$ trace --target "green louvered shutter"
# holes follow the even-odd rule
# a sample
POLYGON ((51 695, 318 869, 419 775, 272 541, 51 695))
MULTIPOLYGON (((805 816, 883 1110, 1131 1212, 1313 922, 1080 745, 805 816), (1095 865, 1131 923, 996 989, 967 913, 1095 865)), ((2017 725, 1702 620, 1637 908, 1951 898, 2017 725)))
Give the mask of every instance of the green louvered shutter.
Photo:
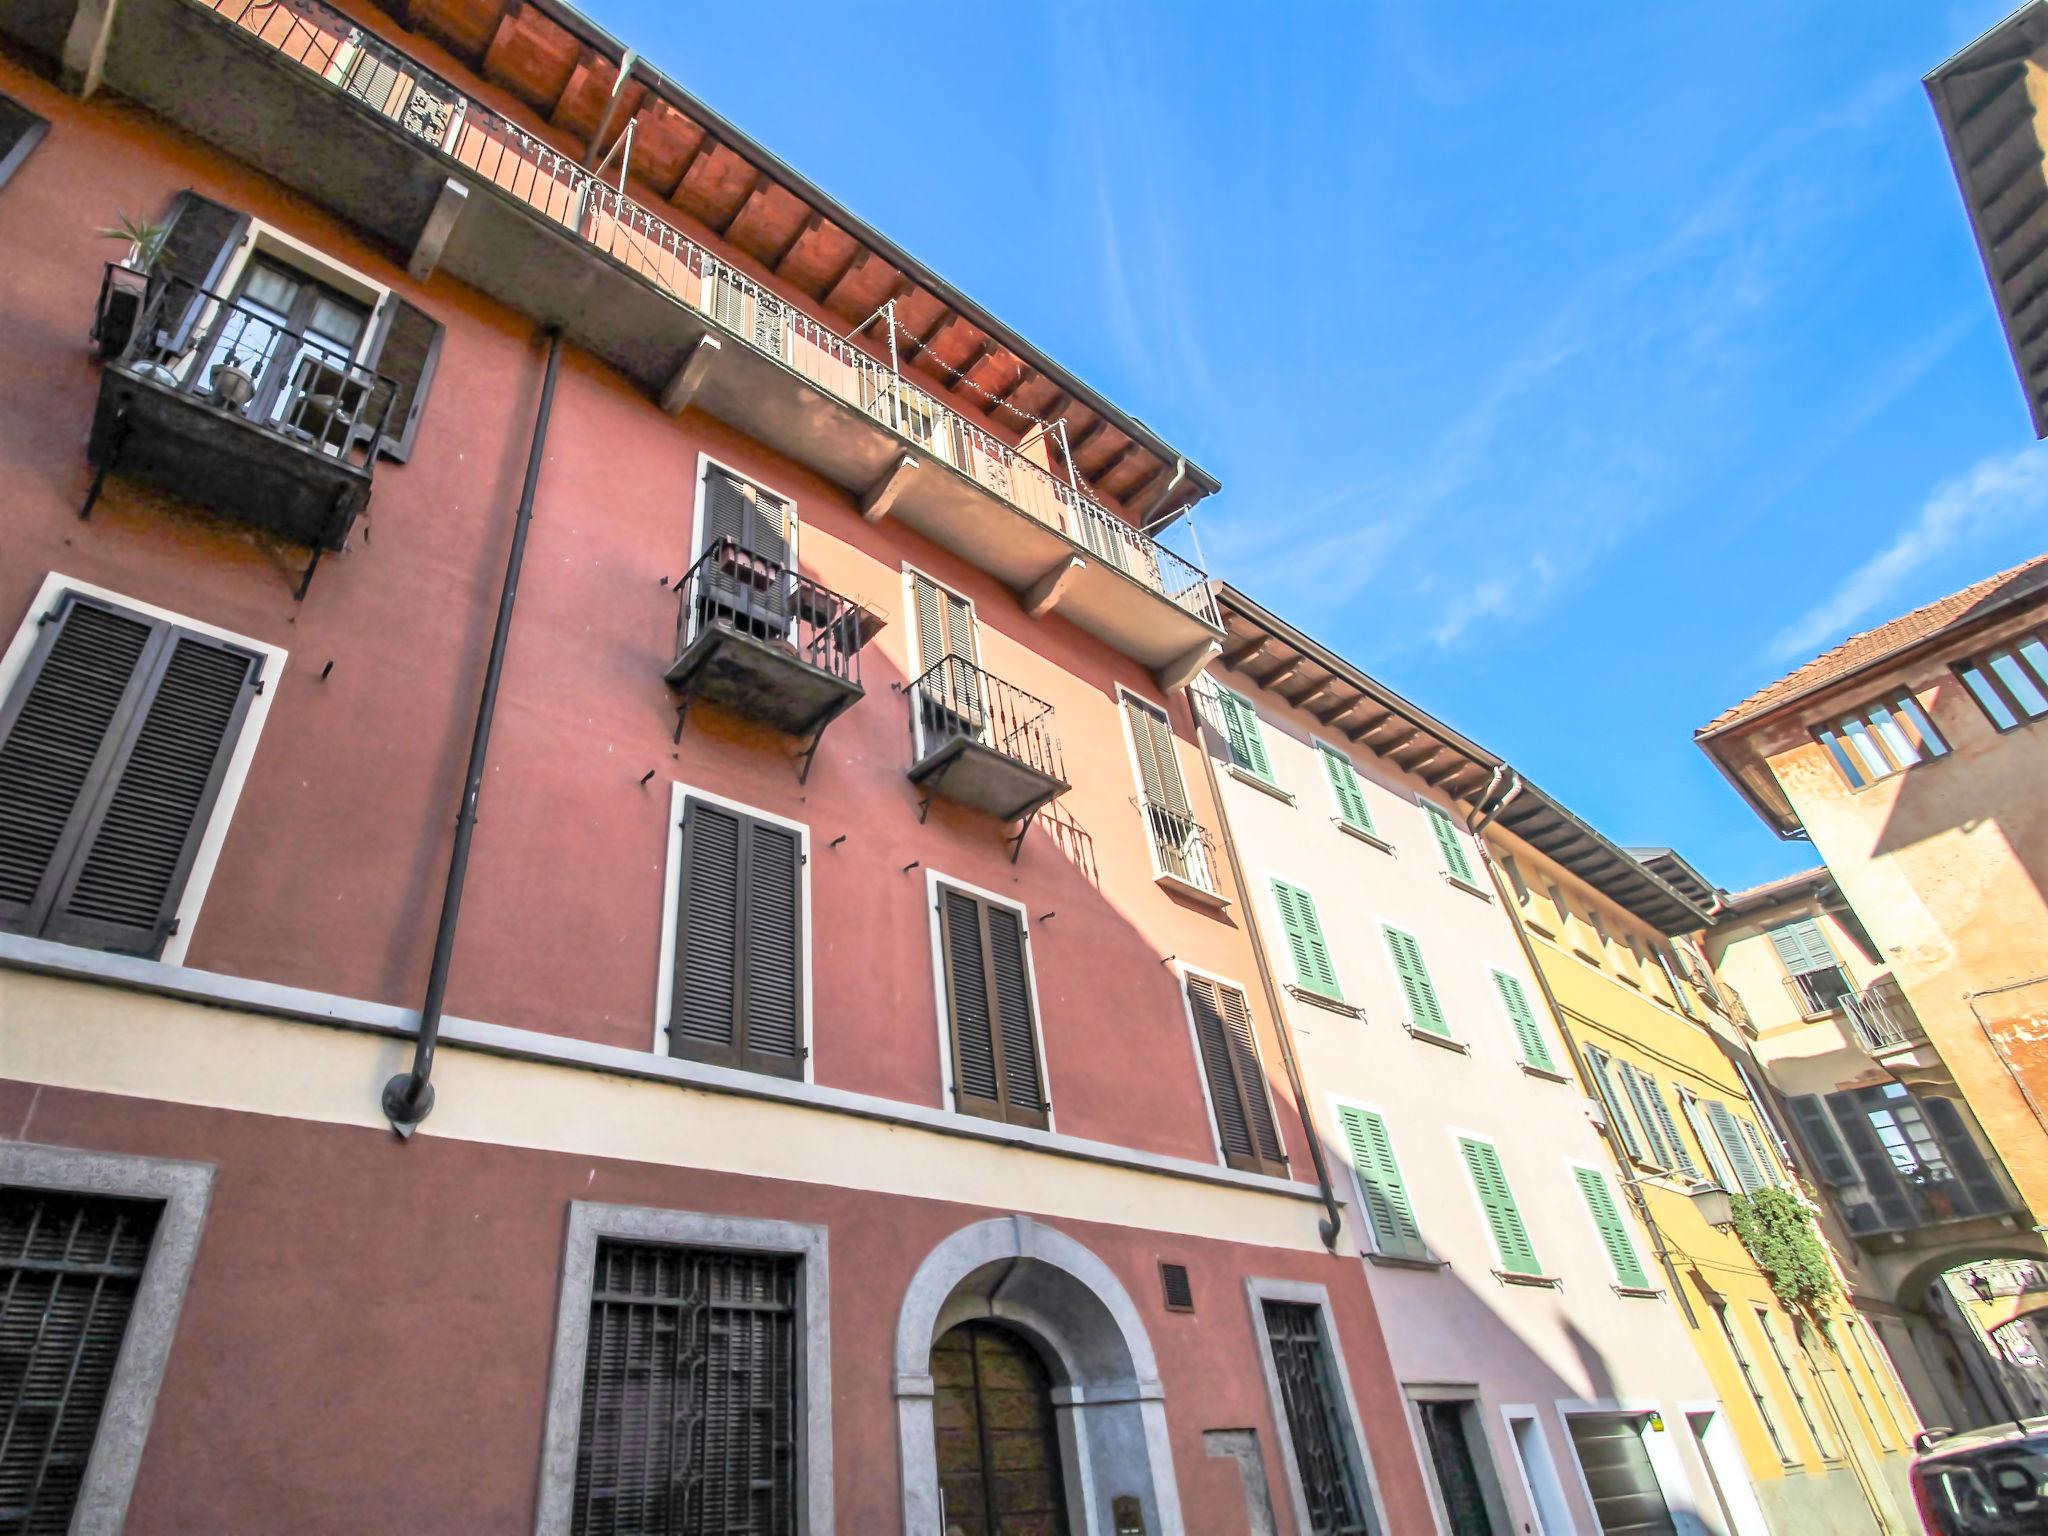
POLYGON ((1766 1181, 1775 1187, 1783 1187, 1783 1182, 1775 1159, 1771 1157, 1764 1141, 1756 1127, 1746 1120, 1738 1119, 1737 1123, 1755 1158, 1759 1169, 1766 1181))
POLYGON ((1512 1274, 1539 1275, 1541 1271, 1531 1242, 1494 1147, 1487 1142, 1461 1137, 1458 1142, 1500 1257, 1502 1270, 1512 1274))
POLYGON ((1606 1179, 1595 1169, 1577 1167, 1574 1172, 1619 1285, 1626 1289, 1648 1290, 1649 1282, 1606 1179))
POLYGON ((1392 1256, 1420 1259, 1428 1256, 1394 1155, 1384 1118, 1375 1112, 1345 1105, 1339 1107, 1340 1123, 1361 1189, 1377 1252, 1392 1256))
POLYGON ((1450 1032, 1422 957, 1418 942, 1413 935, 1390 925, 1383 925, 1383 933, 1393 959, 1408 1009, 1411 1029, 1449 1039, 1450 1032))
POLYGON ((1611 1059, 1594 1047, 1585 1046, 1585 1059, 1609 1118, 1619 1134, 1625 1150, 1630 1157, 1639 1161, 1645 1156, 1643 1147, 1623 1108, 1608 1068, 1611 1059))
POLYGON ((1272 783, 1272 771, 1256 710, 1246 698, 1228 689, 1218 688, 1218 695, 1233 764, 1264 780, 1272 783))
POLYGON ((1665 1090, 1653 1077, 1645 1073, 1643 1081, 1658 1123, 1680 1171, 1692 1178, 1699 1178, 1699 1169, 1679 1131, 1670 1110, 1665 1090))
POLYGON ((1668 1168, 1674 1166, 1674 1159, 1664 1140, 1657 1117, 1654 1113, 1643 1076, 1631 1062, 1622 1059, 1616 1065, 1626 1094, 1644 1138, 1650 1161, 1655 1167, 1668 1168))
POLYGON ((1521 1049, 1523 1060, 1529 1065, 1544 1071, 1555 1072, 1556 1068, 1537 1018, 1519 979, 1496 969, 1493 974, 1496 987, 1521 1049))
POLYGON ((1424 801, 1424 807, 1430 819, 1444 862, 1445 870, 1454 878, 1468 885, 1477 885, 1477 881, 1453 819, 1434 803, 1424 801))
POLYGON ((1318 749, 1343 822, 1359 830, 1376 836, 1356 769, 1349 759, 1326 745, 1318 743, 1318 749))
POLYGON ((1798 975, 1837 967, 1837 961, 1816 919, 1806 917, 1771 928, 1769 934, 1775 949, 1788 972, 1798 975))
POLYGON ((1703 1107, 1727 1160, 1739 1183, 1741 1194, 1751 1195, 1764 1186, 1766 1182, 1742 1136, 1738 1120, 1722 1101, 1703 1101, 1703 1107))
POLYGON ((1314 903, 1308 892, 1275 878, 1272 885, 1276 906, 1279 910, 1298 984, 1307 989, 1335 999, 1341 998, 1336 976, 1319 924, 1314 903))

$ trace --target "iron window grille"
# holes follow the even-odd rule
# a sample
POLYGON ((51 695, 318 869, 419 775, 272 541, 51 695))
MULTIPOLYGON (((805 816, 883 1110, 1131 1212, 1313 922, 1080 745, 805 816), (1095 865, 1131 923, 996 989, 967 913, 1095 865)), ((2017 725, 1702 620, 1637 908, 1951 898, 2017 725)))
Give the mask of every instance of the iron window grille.
POLYGON ((1312 1536, 1368 1536, 1372 1531, 1360 1473, 1352 1453, 1318 1308, 1310 1304, 1263 1300, 1264 1320, 1312 1536))

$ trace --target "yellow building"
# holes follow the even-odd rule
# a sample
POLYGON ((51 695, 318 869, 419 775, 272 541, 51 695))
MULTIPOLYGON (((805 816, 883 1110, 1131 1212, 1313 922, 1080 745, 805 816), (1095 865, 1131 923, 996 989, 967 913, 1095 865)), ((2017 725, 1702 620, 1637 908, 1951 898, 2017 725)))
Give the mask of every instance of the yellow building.
POLYGON ((1573 1050, 1578 1073, 1660 1267, 1720 1398, 1688 1416, 1702 1441, 1731 1436, 1750 1472, 1760 1510, 1734 1507, 1741 1495, 1716 1488, 1732 1532, 1856 1533, 1914 1530, 1904 1475, 1918 1423, 1890 1360, 1845 1286, 1817 1320, 1787 1308, 1729 1225, 1727 1197, 1773 1188, 1803 1193, 1740 1024, 1733 1019, 1689 935, 1705 925, 1715 892, 1682 861, 1663 849, 1636 857, 1525 784, 1496 800, 1497 812, 1481 821, 1504 900, 1517 915, 1531 965, 1573 1050))

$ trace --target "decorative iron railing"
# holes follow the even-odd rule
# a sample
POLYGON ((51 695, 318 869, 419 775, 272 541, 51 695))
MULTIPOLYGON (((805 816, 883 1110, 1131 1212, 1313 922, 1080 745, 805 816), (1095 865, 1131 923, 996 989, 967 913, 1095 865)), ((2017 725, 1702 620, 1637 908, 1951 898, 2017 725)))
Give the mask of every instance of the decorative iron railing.
POLYGON ((1894 978, 1885 975, 1862 991, 1846 993, 1839 999, 1842 1010, 1850 1020, 1862 1045, 1873 1052, 1905 1047, 1924 1040, 1925 1036, 1916 1014, 1894 978))
POLYGON ((185 279, 138 272, 110 263, 104 272, 91 338, 101 360, 196 400, 244 418, 261 429, 370 472, 396 396, 396 385, 319 337, 291 327, 270 310, 202 288, 185 279))
POLYGON ((862 612, 857 604, 781 563, 756 553, 729 538, 715 541, 678 584, 679 604, 676 653, 679 658, 708 627, 716 626, 770 645, 787 647, 802 662, 834 677, 859 685, 859 653, 862 642, 862 612))
POLYGON ((939 660, 911 683, 917 735, 917 754, 920 762, 958 739, 973 741, 1052 778, 1065 779, 1051 705, 961 658, 949 656, 939 660))
POLYGON ((1205 572, 1126 522, 1039 462, 958 414, 876 357, 710 252, 597 175, 318 0, 189 0, 306 69, 483 181, 488 181, 610 257, 685 307, 705 314, 731 334, 973 479, 986 489, 1212 625, 1221 623, 1205 572))
POLYGON ((1817 1017, 1832 1012, 1843 1005, 1842 1000, 1854 991, 1850 983, 1839 967, 1829 966, 1812 971, 1790 974, 1784 978, 1788 990, 1804 1017, 1817 1017))
POLYGON ((1216 875, 1214 840, 1211 833, 1188 813, 1163 805, 1142 795, 1134 799, 1144 819, 1159 872, 1212 894, 1221 894, 1216 875))

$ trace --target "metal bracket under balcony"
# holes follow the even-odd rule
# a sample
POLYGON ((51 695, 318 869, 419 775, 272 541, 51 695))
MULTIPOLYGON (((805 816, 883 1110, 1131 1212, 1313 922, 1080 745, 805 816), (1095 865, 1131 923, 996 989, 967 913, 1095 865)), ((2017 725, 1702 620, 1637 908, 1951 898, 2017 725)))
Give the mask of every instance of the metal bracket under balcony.
POLYGON ((806 779, 826 727, 865 694, 859 675, 859 651, 879 625, 874 616, 854 602, 729 539, 719 539, 681 580, 676 657, 665 678, 679 693, 677 740, 692 702, 705 700, 791 735, 807 738, 799 779, 806 779))
POLYGON ((393 384, 308 335, 295 334, 255 308, 174 279, 146 275, 115 265, 105 272, 92 334, 104 366, 88 451, 95 475, 80 515, 89 518, 109 472, 136 476, 208 507, 224 516, 261 527, 318 552, 341 548, 370 494, 376 450, 396 393, 393 384))
MULTIPOLYGON (((907 687, 912 702, 915 760, 908 777, 927 792, 919 814, 921 820, 936 796, 1027 825, 1038 811, 1068 790, 1054 728, 1052 706, 963 659, 949 656, 942 658, 907 687)), ((1021 827, 1012 845, 1013 861, 1024 834, 1021 827)))

